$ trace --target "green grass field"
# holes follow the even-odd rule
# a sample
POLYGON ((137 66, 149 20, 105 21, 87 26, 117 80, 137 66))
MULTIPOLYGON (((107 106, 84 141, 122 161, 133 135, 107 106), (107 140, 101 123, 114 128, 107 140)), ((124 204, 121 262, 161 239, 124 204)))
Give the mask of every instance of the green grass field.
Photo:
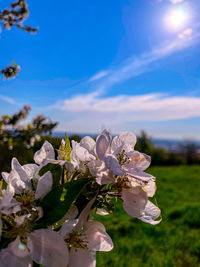
POLYGON ((97 267, 105 266, 114 267, 145 267, 149 266, 160 267, 176 266, 193 267, 200 266, 200 166, 182 166, 178 167, 153 167, 147 171, 157 177, 157 186, 156 199, 162 211, 162 222, 155 226, 149 225, 131 217, 125 213, 119 204, 113 215, 103 216, 97 216, 96 220, 100 221, 104 224, 114 243, 114 250, 108 253, 102 252, 97 252, 97 267))

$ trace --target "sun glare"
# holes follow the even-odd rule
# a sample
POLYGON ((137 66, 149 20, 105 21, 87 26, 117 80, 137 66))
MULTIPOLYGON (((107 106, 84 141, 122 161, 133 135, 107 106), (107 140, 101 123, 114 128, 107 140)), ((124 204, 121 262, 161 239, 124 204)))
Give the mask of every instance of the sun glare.
POLYGON ((179 8, 181 7, 174 9, 169 12, 166 17, 166 22, 167 26, 175 30, 179 29, 184 26, 188 18, 188 16, 187 11, 183 8, 179 8))

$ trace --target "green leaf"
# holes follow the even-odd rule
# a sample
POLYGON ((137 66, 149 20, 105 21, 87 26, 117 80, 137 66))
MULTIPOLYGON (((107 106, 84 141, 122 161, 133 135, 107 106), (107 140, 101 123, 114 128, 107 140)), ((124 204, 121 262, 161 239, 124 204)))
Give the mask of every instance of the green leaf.
POLYGON ((43 207, 44 214, 43 218, 38 221, 38 225, 35 227, 45 227, 49 225, 55 224, 58 220, 62 219, 69 209, 74 200, 76 200, 80 193, 82 191, 86 184, 87 184, 93 179, 87 178, 83 179, 69 182, 63 185, 58 186, 56 187, 50 192, 40 201, 39 206, 43 207))
POLYGON ((39 175, 41 176, 43 175, 48 171, 50 171, 52 173, 53 179, 53 188, 57 186, 58 186, 62 176, 62 167, 58 164, 54 164, 50 163, 46 165, 39 171, 39 175))
POLYGON ((65 151, 67 154, 67 160, 70 161, 71 161, 70 156, 71 152, 71 148, 69 139, 67 135, 67 133, 65 133, 65 151))

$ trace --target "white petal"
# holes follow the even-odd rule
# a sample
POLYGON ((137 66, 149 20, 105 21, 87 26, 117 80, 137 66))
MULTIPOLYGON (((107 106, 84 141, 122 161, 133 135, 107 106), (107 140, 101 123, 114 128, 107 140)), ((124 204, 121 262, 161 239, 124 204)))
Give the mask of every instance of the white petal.
POLYGON ((27 164, 22 166, 26 173, 30 179, 34 178, 34 177, 39 170, 39 169, 38 165, 34 164, 27 164))
POLYGON ((25 171, 16 158, 13 158, 12 161, 11 166, 12 164, 12 170, 15 170, 17 174, 18 174, 20 178, 25 184, 29 185, 30 179, 30 178, 25 171))
POLYGON ((80 214, 78 219, 79 219, 78 223, 77 224, 74 228, 74 230, 75 232, 81 230, 84 224, 88 221, 90 214, 91 208, 94 203, 96 199, 95 196, 93 199, 89 201, 87 205, 85 207, 80 214))
POLYGON ((87 243, 88 248, 95 251, 109 251, 113 249, 113 243, 110 237, 106 232, 104 225, 99 222, 92 221, 88 221, 85 226, 86 230, 83 233, 80 238, 83 240, 85 240, 87 243))
POLYGON ((105 164, 106 166, 113 174, 123 176, 125 173, 122 169, 118 161, 115 156, 110 154, 111 155, 107 155, 105 159, 105 164))
POLYGON ((121 153, 123 149, 127 152, 134 149, 134 147, 136 143, 136 137, 133 133, 129 132, 121 132, 120 134, 113 139, 111 146, 111 151, 116 155, 121 153))
POLYGON ((147 193, 148 197, 153 197, 156 191, 156 184, 154 180, 152 180, 148 181, 148 182, 144 187, 147 193))
POLYGON ((5 249, 3 249, 1 250, 0 255, 0 267, 31 267, 32 265, 32 261, 30 257, 29 256, 25 257, 19 257, 12 253, 12 252, 9 247, 5 249))
POLYGON ((127 157, 128 155, 130 162, 124 166, 128 168, 133 168, 141 170, 144 170, 148 168, 151 162, 151 157, 145 154, 141 153, 137 151, 132 151, 134 150, 127 152, 127 157))
POLYGON ((90 153, 89 152, 88 150, 81 146, 80 145, 80 144, 72 140, 72 144, 73 150, 77 158, 81 161, 90 161, 95 159, 95 156, 90 153))
POLYGON ((155 180, 155 177, 150 174, 146 173, 142 171, 133 169, 128 169, 130 170, 126 171, 127 174, 131 176, 131 177, 144 182, 147 182, 151 180, 155 180))
POLYGON ((15 241, 11 242, 9 245, 10 251, 16 256, 21 258, 26 257, 29 255, 29 252, 27 248, 20 240, 19 236, 18 236, 15 241))
POLYGON ((66 245, 62 236, 58 233, 48 229, 39 229, 41 230, 36 230, 30 234, 29 233, 28 239, 28 243, 27 245, 30 251, 30 255, 31 257, 36 263, 41 264, 48 267, 53 267, 57 266, 62 267, 66 267, 68 263, 69 259, 68 249, 66 245))
POLYGON ((130 216, 138 218, 141 216, 144 211, 146 205, 148 200, 147 195, 144 190, 143 191, 141 187, 135 187, 135 188, 131 190, 123 189, 122 192, 123 207, 124 209, 130 216))
POLYGON ((74 220, 72 220, 65 222, 62 226, 60 230, 60 234, 64 237, 70 233, 72 232, 72 230, 78 222, 78 219, 74 220))
POLYGON ((2 176, 5 182, 8 184, 9 180, 9 176, 10 174, 6 172, 2 172, 2 176))
POLYGON ((114 178, 113 175, 105 165, 106 164, 102 161, 98 160, 93 160, 88 163, 88 167, 92 176, 96 177, 96 182, 101 185, 104 184, 109 184, 114 182, 114 178))
POLYGON ((95 267, 96 265, 96 253, 94 251, 86 250, 88 249, 71 248, 69 256, 70 257, 69 262, 69 267, 95 267))
POLYGON ((80 145, 86 149, 91 153, 94 153, 95 144, 96 144, 93 138, 89 137, 90 136, 86 136, 80 141, 80 145))
POLYGON ((102 135, 104 135, 108 141, 110 143, 111 143, 112 137, 112 136, 108 130, 106 129, 105 128, 101 134, 102 135))
POLYGON ((110 215, 109 214, 105 209, 101 208, 97 208, 96 214, 104 216, 106 215, 110 215))
POLYGON ((43 197, 48 193, 51 191, 52 186, 53 182, 52 173, 49 171, 43 175, 39 180, 37 186, 36 192, 35 195, 35 199, 38 199, 43 197))
POLYGON ((142 215, 139 219, 140 219, 145 222, 155 225, 161 222, 161 219, 157 221, 154 220, 157 219, 160 215, 161 212, 159 208, 152 203, 153 202, 148 201, 145 207, 145 209, 142 215))
POLYGON ((98 157, 100 160, 104 160, 104 158, 107 152, 108 153, 109 153, 110 145, 109 141, 107 139, 104 135, 100 135, 97 140, 96 143, 96 153, 98 157))
POLYGON ((8 206, 13 198, 13 197, 15 193, 14 187, 11 184, 11 182, 9 182, 5 191, 4 189, 2 192, 2 197, 0 206, 4 207, 8 206))
POLYGON ((41 164, 45 163, 45 161, 46 159, 53 160, 55 159, 55 154, 53 146, 47 141, 46 140, 40 150, 37 151, 34 155, 34 160, 37 164, 41 165, 41 164))

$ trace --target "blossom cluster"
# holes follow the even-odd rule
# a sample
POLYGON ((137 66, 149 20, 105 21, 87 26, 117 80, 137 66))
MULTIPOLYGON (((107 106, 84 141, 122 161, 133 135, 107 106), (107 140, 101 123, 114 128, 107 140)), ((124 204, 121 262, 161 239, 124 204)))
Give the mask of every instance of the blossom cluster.
POLYGON ((103 224, 95 220, 95 214, 106 215, 113 212, 116 200, 121 199, 124 210, 131 216, 154 225, 160 223, 160 209, 147 198, 154 196, 156 190, 155 177, 143 171, 150 165, 150 157, 133 149, 136 143, 136 136, 129 132, 122 132, 113 138, 108 131, 104 130, 95 140, 88 136, 84 137, 79 143, 72 140, 72 148, 67 137, 61 143, 57 153, 49 142, 45 141, 40 150, 35 153, 34 158, 35 163, 28 164, 21 166, 16 158, 12 159, 10 174, 3 171, 0 186, 0 267, 29 267, 35 264, 51 267, 57 266, 64 267, 91 267, 96 266, 96 251, 109 251, 113 249, 113 243, 103 224))

